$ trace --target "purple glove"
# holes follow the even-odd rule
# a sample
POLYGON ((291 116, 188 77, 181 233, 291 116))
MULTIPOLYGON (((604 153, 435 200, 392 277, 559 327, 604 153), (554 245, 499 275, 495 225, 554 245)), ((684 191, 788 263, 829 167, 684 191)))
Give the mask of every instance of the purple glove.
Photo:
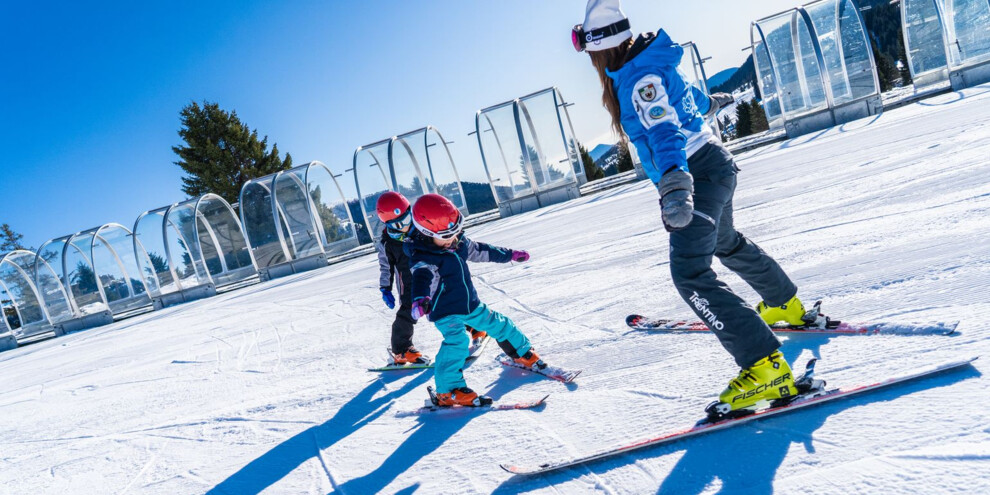
POLYGON ((430 313, 430 303, 431 301, 429 297, 424 297, 413 302, 411 310, 411 315, 413 320, 417 320, 430 313))
POLYGON ((529 253, 525 251, 513 250, 512 252, 512 256, 511 260, 518 262, 524 262, 529 261, 530 257, 529 253))

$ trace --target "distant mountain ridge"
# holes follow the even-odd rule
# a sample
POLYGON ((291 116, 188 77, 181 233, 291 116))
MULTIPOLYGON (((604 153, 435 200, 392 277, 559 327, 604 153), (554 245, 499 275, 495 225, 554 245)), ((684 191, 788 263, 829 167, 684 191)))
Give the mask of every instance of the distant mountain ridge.
POLYGON ((709 77, 707 83, 709 88, 710 88, 724 84, 727 81, 740 69, 738 68, 730 68, 719 72, 709 77))
MULTIPOLYGON (((725 92, 726 93, 732 93, 746 84, 754 82, 756 77, 752 55, 750 55, 742 65, 723 82, 719 84, 714 84, 711 78, 709 80, 709 89, 711 93, 725 92)), ((721 74, 726 71, 718 73, 721 74)))

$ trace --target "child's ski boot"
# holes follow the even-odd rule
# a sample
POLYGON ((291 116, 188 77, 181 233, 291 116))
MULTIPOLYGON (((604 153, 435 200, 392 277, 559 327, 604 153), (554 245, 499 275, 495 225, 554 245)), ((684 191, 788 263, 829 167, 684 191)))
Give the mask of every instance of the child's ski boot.
POLYGON ((512 360, 523 367, 535 370, 542 370, 547 368, 547 364, 543 362, 539 355, 531 349, 523 355, 512 360))
POLYGON ((465 328, 470 333, 471 339, 471 345, 474 346, 479 345, 488 335, 486 332, 478 330, 469 326, 465 328))
POLYGON ((711 404, 706 409, 710 419, 714 420, 745 415, 752 412, 751 408, 761 403, 766 403, 778 400, 792 398, 799 393, 790 367, 779 350, 769 356, 758 361, 752 366, 741 371, 735 379, 731 380, 726 388, 720 395, 718 401, 711 404))
POLYGON ((803 325, 814 322, 814 318, 811 322, 805 321, 806 312, 802 302, 795 296, 781 306, 768 306, 762 301, 756 305, 756 310, 767 325, 772 326, 781 321, 785 321, 788 325, 797 326, 803 325))
POLYGON ((421 353, 414 347, 409 347, 405 352, 397 354, 392 354, 393 358, 393 364, 396 365, 419 364, 430 364, 430 359, 421 353))
POLYGON ((427 390, 430 396, 428 406, 431 405, 439 407, 453 407, 457 406, 468 407, 477 407, 490 405, 493 403, 493 399, 487 396, 479 395, 468 387, 463 387, 457 388, 448 393, 435 393, 433 387, 428 386, 427 390))

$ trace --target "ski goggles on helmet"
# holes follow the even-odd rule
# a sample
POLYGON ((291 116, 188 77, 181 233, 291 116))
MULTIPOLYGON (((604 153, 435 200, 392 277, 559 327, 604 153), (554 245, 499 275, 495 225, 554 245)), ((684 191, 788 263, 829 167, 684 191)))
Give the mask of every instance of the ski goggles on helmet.
POLYGON ((430 237, 443 240, 449 240, 459 235, 462 229, 463 219, 463 215, 458 215, 456 222, 449 222, 447 228, 435 232, 430 229, 425 227, 418 223, 416 223, 417 229, 424 234, 430 237))
POLYGON ((412 225, 412 219, 411 210, 407 210, 404 214, 397 218, 391 221, 386 223, 388 230, 393 231, 401 231, 406 229, 412 225))
POLYGON ((630 23, 628 19, 623 19, 615 23, 596 29, 589 31, 585 31, 582 24, 575 25, 572 29, 571 38, 574 49, 578 52, 585 51, 587 44, 597 42, 604 38, 615 35, 630 29, 630 23))

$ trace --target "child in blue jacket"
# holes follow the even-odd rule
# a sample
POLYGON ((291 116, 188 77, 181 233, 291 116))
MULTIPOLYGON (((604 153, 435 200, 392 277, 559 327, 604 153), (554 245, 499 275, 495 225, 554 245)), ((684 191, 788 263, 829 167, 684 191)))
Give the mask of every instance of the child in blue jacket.
POLYGON ((462 369, 469 352, 470 337, 465 331, 466 325, 485 332, 497 341, 509 357, 523 367, 542 369, 546 366, 534 351, 528 339, 509 318, 490 309, 480 301, 473 285, 467 261, 504 263, 528 261, 529 255, 525 251, 511 250, 473 241, 461 233, 462 217, 457 208, 442 195, 428 194, 419 198, 412 207, 413 223, 417 231, 405 244, 412 271, 412 315, 415 320, 427 315, 443 335, 444 340, 435 360, 436 399, 439 406, 478 406, 492 403, 492 398, 479 395, 466 386, 462 369))

